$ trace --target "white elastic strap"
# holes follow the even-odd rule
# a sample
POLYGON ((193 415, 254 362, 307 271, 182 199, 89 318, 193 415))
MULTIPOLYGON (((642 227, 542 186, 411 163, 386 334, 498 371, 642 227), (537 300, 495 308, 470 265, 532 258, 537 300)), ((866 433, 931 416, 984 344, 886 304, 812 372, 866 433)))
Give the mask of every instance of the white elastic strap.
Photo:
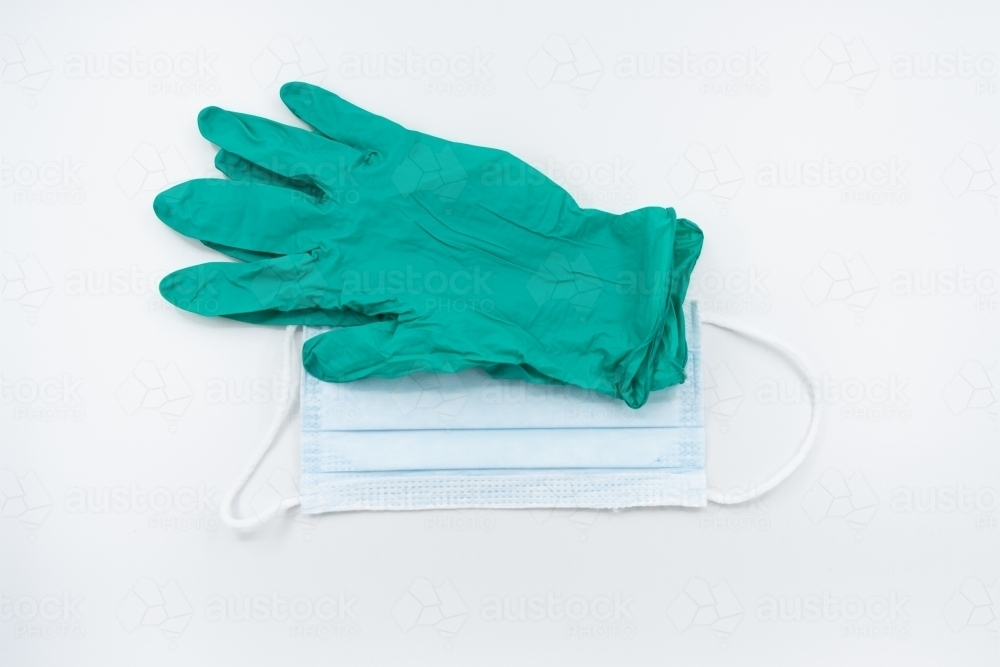
POLYGON ((816 438, 819 426, 819 403, 812 374, 808 366, 797 353, 785 344, 767 335, 716 317, 710 314, 702 314, 701 322, 736 333, 767 346, 779 353, 789 361, 802 376, 805 381, 806 390, 810 403, 810 419, 808 429, 795 454, 782 468, 767 481, 747 492, 723 495, 719 490, 709 489, 707 497, 713 503, 725 505, 739 504, 760 496, 774 488, 792 474, 804 461, 816 438))
POLYGON ((297 497, 285 499, 269 508, 256 512, 254 516, 243 518, 236 517, 235 512, 238 498, 250 478, 275 441, 278 431, 287 417, 294 402, 293 393, 290 387, 293 367, 298 358, 295 352, 295 335, 297 326, 288 326, 285 332, 283 370, 283 386, 287 388, 284 403, 269 427, 260 445, 245 467, 237 482, 227 493, 222 502, 220 513, 222 522, 231 528, 242 531, 252 530, 260 527, 276 515, 285 513, 299 505, 301 500, 297 497))

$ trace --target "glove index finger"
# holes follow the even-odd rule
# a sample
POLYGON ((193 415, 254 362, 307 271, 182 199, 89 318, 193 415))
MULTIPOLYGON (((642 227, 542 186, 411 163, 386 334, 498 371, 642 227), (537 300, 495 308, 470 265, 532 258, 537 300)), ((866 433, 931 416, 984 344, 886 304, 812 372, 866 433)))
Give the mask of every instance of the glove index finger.
POLYGON ((213 262, 188 267, 169 274, 160 281, 159 288, 164 299, 181 309, 205 316, 222 316, 237 319, 261 319, 256 315, 265 311, 294 311, 327 312, 345 309, 364 316, 361 320, 368 321, 396 317, 405 307, 394 298, 378 293, 359 291, 345 284, 344 277, 314 252, 308 252, 245 263, 213 262))

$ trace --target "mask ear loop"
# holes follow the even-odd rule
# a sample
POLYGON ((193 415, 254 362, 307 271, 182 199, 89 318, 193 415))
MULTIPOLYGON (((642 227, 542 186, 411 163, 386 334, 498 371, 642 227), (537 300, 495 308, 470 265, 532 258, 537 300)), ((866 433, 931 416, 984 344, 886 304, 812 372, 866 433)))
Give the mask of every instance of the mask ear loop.
MULTIPOLYGON (((254 517, 238 518, 235 514, 238 497, 264 457, 274 443, 278 432, 291 410, 294 400, 290 389, 286 394, 283 406, 272 421, 260 445, 247 464, 236 483, 227 493, 222 502, 220 513, 222 522, 234 530, 245 531, 253 530, 261 527, 275 516, 286 513, 300 504, 300 497, 287 498, 267 509, 256 512, 254 517)), ((297 326, 287 326, 285 332, 284 342, 283 379, 284 387, 290 387, 293 366, 295 362, 295 335, 297 326)))
POLYGON ((739 504, 758 497, 771 490, 791 475, 803 462, 815 441, 819 426, 819 403, 816 393, 816 387, 809 367, 795 351, 785 344, 770 336, 716 317, 709 314, 703 314, 701 318, 702 322, 737 334, 766 346, 777 352, 793 365, 805 381, 805 385, 810 404, 810 418, 807 432, 801 441, 795 454, 780 470, 764 483, 745 493, 723 495, 720 491, 712 489, 708 491, 707 497, 709 501, 722 505, 730 505, 739 504))

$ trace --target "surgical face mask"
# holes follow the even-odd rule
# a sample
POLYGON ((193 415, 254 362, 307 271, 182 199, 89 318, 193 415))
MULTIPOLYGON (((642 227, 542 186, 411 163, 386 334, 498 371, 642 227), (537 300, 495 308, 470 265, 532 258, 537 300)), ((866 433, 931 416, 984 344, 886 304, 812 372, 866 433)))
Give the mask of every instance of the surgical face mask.
MULTIPOLYGON (((805 382, 811 403, 810 426, 794 457, 765 483, 727 498, 708 487, 705 466, 705 431, 702 380, 701 324, 711 324, 748 336, 782 353, 809 379, 808 371, 797 355, 772 339, 701 315, 694 301, 684 304, 688 352, 685 383, 653 393, 644 407, 634 410, 609 397, 572 386, 546 385, 495 379, 476 369, 450 374, 417 373, 393 379, 369 378, 346 384, 326 383, 302 372, 300 498, 292 498, 247 518, 235 517, 236 498, 271 445, 291 405, 290 398, 222 506, 222 520, 236 529, 253 528, 299 505, 308 514, 356 510, 402 510, 474 508, 578 508, 617 509, 648 506, 704 507, 709 501, 724 504, 743 502, 766 492, 788 477, 805 457, 818 429, 818 406, 810 381, 805 382)), ((295 327, 289 327, 285 337, 289 359, 294 359, 295 327)), ((305 339, 323 331, 306 328, 305 339)))

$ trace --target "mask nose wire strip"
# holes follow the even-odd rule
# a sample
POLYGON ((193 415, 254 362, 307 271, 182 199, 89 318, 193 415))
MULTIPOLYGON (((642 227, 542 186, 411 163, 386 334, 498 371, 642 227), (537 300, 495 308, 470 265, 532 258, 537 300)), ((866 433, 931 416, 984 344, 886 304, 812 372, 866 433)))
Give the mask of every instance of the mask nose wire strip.
POLYGON ((285 499, 269 508, 261 511, 256 511, 254 516, 239 518, 235 515, 237 499, 252 475, 275 441, 278 431, 288 416, 295 401, 293 396, 298 394, 290 390, 292 371, 295 361, 295 335, 297 326, 289 326, 285 329, 283 371, 283 386, 288 387, 283 406, 274 418, 257 450, 248 462, 235 485, 228 491, 221 504, 220 513, 222 522, 234 530, 245 531, 259 528, 276 515, 286 513, 300 504, 300 498, 296 497, 285 499))
POLYGON ((803 378, 810 404, 810 418, 807 432, 801 441, 795 454, 780 470, 764 483, 744 492, 724 494, 715 489, 708 489, 707 499, 715 504, 726 505, 739 504, 760 496, 774 488, 792 474, 802 463, 808 454, 817 436, 819 425, 819 403, 816 393, 816 386, 808 364, 793 350, 784 343, 764 334, 709 314, 703 314, 701 318, 702 322, 737 334, 766 346, 777 352, 792 364, 803 378))

